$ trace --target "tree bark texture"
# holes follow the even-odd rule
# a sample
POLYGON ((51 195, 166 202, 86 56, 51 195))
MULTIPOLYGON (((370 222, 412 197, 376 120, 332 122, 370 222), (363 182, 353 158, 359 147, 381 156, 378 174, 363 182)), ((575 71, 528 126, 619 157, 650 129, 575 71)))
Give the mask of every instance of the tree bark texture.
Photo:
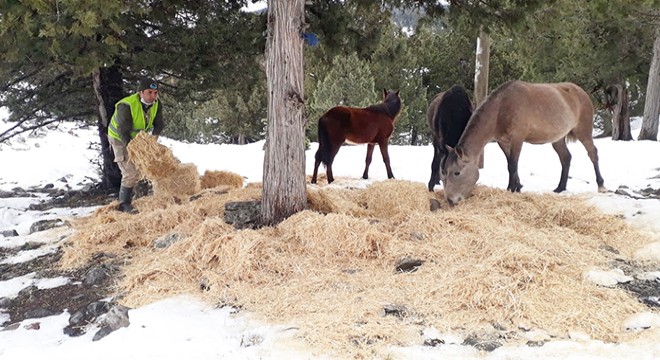
POLYGON ((653 55, 649 71, 649 76, 647 84, 645 105, 642 124, 638 140, 657 140, 658 129, 660 113, 660 26, 656 31, 656 35, 653 48, 653 55))
POLYGON ((608 97, 612 98, 613 109, 612 122, 612 140, 622 140, 627 141, 632 140, 632 136, 630 127, 629 106, 629 96, 627 88, 620 84, 616 84, 608 87, 608 97))
POLYGON ((119 189, 121 181, 121 173, 119 168, 114 161, 114 155, 107 136, 107 130, 110 119, 114 112, 114 107, 115 103, 124 97, 122 88, 123 78, 117 65, 112 67, 99 69, 92 74, 94 91, 97 99, 98 107, 98 119, 97 124, 101 147, 101 184, 102 188, 110 190, 115 190, 119 189))
MULTIPOLYGON (((474 94, 475 109, 484 101, 488 94, 489 82, 489 68, 490 46, 491 40, 489 35, 482 28, 477 40, 475 60, 474 94)), ((479 167, 480 169, 484 168, 484 155, 482 151, 479 161, 479 167)))
POLYGON ((301 34, 304 23, 304 0, 270 0, 268 6, 268 36, 266 50, 268 93, 268 119, 265 154, 263 168, 263 187, 260 217, 260 225, 273 225, 306 208, 306 197, 304 133, 305 124, 303 115, 304 103, 303 82, 304 78, 303 65, 303 40, 301 34))
POLYGON ((488 94, 489 80, 488 78, 489 74, 490 38, 490 36, 482 29, 477 40, 476 52, 474 86, 474 94, 475 108, 479 106, 484 101, 488 94))

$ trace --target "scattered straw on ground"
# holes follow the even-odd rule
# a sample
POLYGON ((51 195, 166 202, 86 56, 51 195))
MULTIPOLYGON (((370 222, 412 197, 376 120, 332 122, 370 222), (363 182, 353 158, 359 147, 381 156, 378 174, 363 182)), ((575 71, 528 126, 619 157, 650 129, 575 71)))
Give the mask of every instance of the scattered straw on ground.
POLYGON ((332 351, 345 357, 367 358, 382 353, 387 345, 421 344, 420 330, 433 326, 439 330, 466 335, 496 326, 506 328, 509 341, 516 341, 520 325, 545 331, 562 339, 572 329, 605 341, 616 341, 625 336, 621 323, 627 316, 645 309, 636 299, 619 289, 598 287, 583 280, 585 272, 594 268, 608 269, 613 257, 627 258, 650 240, 620 219, 604 214, 577 197, 510 192, 478 187, 473 196, 456 207, 430 212, 429 198, 443 199, 441 193, 430 194, 423 184, 392 180, 376 183, 363 191, 308 187, 309 210, 298 213, 277 226, 253 230, 236 230, 222 221, 226 201, 257 199, 261 196, 259 186, 220 191, 206 190, 189 202, 170 195, 136 200, 139 217, 102 209, 80 222, 61 263, 67 268, 85 264, 93 254, 102 251, 116 254, 127 260, 119 290, 127 294, 121 301, 128 306, 140 306, 177 293, 196 294, 214 304, 239 306, 271 322, 288 324, 300 328, 300 336, 321 351, 332 351), (397 273, 394 266, 405 257, 424 261, 415 273, 397 273), (183 239, 165 249, 153 249, 153 240, 170 233, 181 234, 183 239), (395 305, 405 309, 400 316, 384 316, 383 306, 395 305), (208 284, 207 291, 200 290, 201 283, 208 284))

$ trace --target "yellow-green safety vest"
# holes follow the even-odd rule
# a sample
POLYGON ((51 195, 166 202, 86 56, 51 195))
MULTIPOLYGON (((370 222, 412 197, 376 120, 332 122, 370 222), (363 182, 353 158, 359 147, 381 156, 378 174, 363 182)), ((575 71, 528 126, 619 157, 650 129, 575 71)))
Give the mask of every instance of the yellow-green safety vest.
POLYGON ((158 108, 159 101, 157 99, 149 110, 149 116, 145 120, 145 116, 139 94, 139 92, 119 100, 115 106, 115 111, 108 127, 108 136, 121 141, 121 137, 118 131, 118 125, 116 121, 118 105, 122 103, 126 104, 130 106, 133 123, 133 128, 130 135, 132 139, 141 131, 147 131, 152 129, 154 121, 158 108))

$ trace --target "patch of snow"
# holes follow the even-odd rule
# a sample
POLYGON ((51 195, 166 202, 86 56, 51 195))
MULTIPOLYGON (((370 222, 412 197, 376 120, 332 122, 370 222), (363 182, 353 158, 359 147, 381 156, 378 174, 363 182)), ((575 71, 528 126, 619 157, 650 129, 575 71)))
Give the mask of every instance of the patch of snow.
POLYGON ((602 286, 608 287, 612 287, 619 283, 624 283, 629 282, 633 280, 633 278, 624 274, 624 272, 620 269, 614 269, 605 271, 601 270, 591 270, 586 273, 585 279, 595 284, 602 286))

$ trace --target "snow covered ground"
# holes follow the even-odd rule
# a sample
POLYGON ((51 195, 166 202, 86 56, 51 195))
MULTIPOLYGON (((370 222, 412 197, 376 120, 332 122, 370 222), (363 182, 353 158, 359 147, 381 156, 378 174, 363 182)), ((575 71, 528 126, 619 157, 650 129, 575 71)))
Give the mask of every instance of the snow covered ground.
MULTIPOLYGON (((0 329, 0 358, 9 360, 38 358, 59 359, 321 359, 329 357, 295 339, 295 330, 283 324, 262 324, 243 312, 235 314, 228 309, 214 309, 192 298, 176 297, 129 311, 131 326, 116 331, 99 341, 92 341, 94 330, 76 339, 63 334, 61 329, 68 323, 69 313, 22 322, 15 330, 0 329), (39 330, 31 329, 29 325, 39 321, 39 330)), ((604 212, 623 215, 631 224, 650 233, 657 241, 640 250, 639 255, 660 260, 660 199, 642 199, 634 192, 648 188, 660 189, 660 142, 644 141, 614 142, 609 139, 596 139, 601 169, 607 188, 612 191, 621 188, 637 198, 610 193, 598 194, 592 165, 580 143, 569 144, 573 157, 567 194, 585 194, 604 212)), ((98 176, 94 161, 98 157, 96 128, 78 129, 68 123, 54 130, 21 137, 0 146, 0 191, 11 191, 18 186, 24 189, 52 184, 57 188, 79 188, 94 181, 98 176)), ((390 349, 389 359, 623 359, 660 359, 660 314, 649 311, 635 316, 622 325, 640 333, 631 341, 618 344, 604 343, 576 335, 570 340, 552 341, 541 347, 505 346, 488 353, 481 353, 473 347, 460 345, 463 341, 452 334, 433 334, 434 329, 427 329, 427 336, 444 339, 446 344, 438 347, 416 346, 390 349)), ((39 202, 39 198, 0 198, 0 232, 15 229, 20 235, 16 237, 0 237, 0 249, 17 247, 27 242, 43 242, 50 245, 1 261, 12 263, 26 261, 55 250, 67 230, 57 229, 28 235, 30 225, 38 220, 89 214, 95 208, 56 209, 45 211, 26 210, 30 204, 39 202)), ((250 182, 262 182, 263 142, 246 145, 210 145, 188 144, 161 137, 160 142, 168 146, 181 161, 195 163, 201 174, 206 170, 227 170, 243 175, 250 182)), ((519 166, 523 192, 549 192, 556 187, 561 166, 551 145, 524 145, 519 166)), ((429 181, 432 147, 391 146, 390 153, 393 172, 397 178, 425 183, 429 181)), ((362 174, 366 145, 342 147, 332 167, 339 187, 342 177, 357 178, 362 174)), ((505 189, 508 180, 505 159, 495 143, 486 145, 485 168, 481 171, 480 184, 505 189)), ((27 286, 50 287, 63 285, 68 279, 41 279, 26 276, 0 282, 0 297, 11 297, 27 286)), ((375 154, 370 171, 371 179, 358 181, 364 186, 387 178, 380 156, 375 154)), ((312 173, 316 143, 307 152, 307 175, 312 173)), ((8 320, 0 308, 0 323, 8 320)), ((0 121, 0 130, 8 125, 0 121)))

